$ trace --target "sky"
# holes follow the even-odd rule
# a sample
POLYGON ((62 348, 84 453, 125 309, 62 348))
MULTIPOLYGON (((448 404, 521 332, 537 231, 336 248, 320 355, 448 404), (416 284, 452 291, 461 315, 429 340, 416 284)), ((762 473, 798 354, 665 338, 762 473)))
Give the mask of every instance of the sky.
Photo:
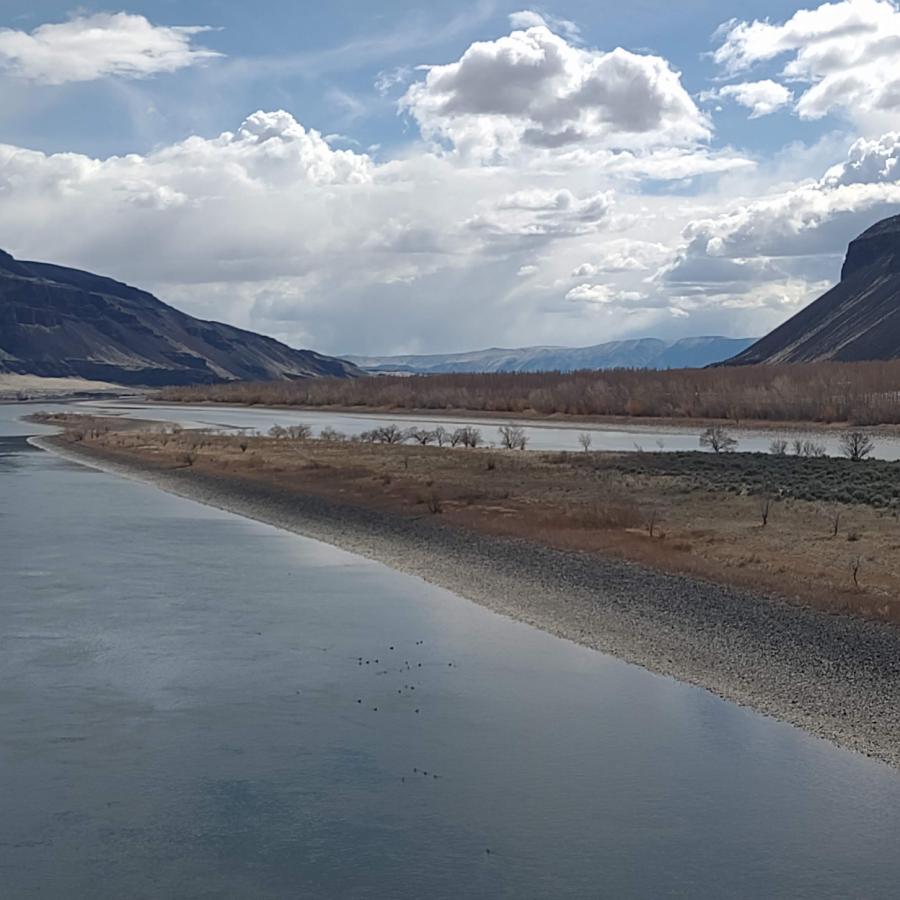
POLYGON ((145 0, 115 3, 4 0, 0 6, 0 246, 16 256, 84 268, 137 285, 193 315, 231 323, 327 353, 377 354, 458 351, 492 346, 585 345, 636 337, 759 336, 779 324, 836 282, 848 240, 884 216, 900 213, 900 7, 892 0, 846 0, 823 4, 719 0, 560 0, 541 6, 503 0, 330 0, 145 0))

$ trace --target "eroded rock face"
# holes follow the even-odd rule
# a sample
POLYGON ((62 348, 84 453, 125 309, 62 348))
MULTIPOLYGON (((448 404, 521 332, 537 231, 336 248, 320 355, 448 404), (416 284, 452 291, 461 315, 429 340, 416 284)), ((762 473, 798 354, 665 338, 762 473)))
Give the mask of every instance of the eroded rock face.
POLYGON ((153 295, 105 277, 49 264, 18 261, 0 250, 0 371, 53 377, 78 377, 121 384, 154 386, 220 382, 232 380, 272 380, 325 376, 350 377, 361 373, 352 364, 306 350, 296 350, 273 339, 224 324, 195 319, 158 300, 153 295))
POLYGON ((894 272, 900 272, 900 215, 881 221, 864 232, 849 245, 848 252, 842 270, 841 277, 842 281, 873 264, 882 264, 894 272))
POLYGON ((726 365, 793 363, 833 360, 846 362, 900 358, 900 216, 893 216, 872 226, 850 244, 843 268, 840 283, 745 351, 727 361, 726 365))

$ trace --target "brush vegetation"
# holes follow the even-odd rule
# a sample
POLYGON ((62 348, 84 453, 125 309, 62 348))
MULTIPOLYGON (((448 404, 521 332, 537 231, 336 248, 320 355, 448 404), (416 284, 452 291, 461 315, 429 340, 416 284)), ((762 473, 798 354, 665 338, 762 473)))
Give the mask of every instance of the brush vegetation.
POLYGON ((900 360, 882 362, 726 367, 659 371, 645 370, 586 371, 571 373, 508 373, 411 376, 381 376, 346 380, 328 378, 258 383, 236 383, 169 388, 159 393, 159 399, 172 402, 214 402, 315 407, 362 407, 403 410, 450 410, 542 415, 641 417, 751 421, 846 423, 865 425, 900 423, 900 360))
POLYGON ((547 546, 626 558, 656 568, 757 590, 830 611, 844 611, 900 622, 900 572, 894 563, 900 543, 900 462, 777 453, 615 453, 584 451, 546 453, 398 440, 349 440, 334 434, 311 440, 305 430, 274 430, 271 435, 229 435, 67 415, 43 417, 67 429, 62 439, 87 452, 182 472, 183 477, 214 477, 254 484, 298 497, 319 496, 347 504, 490 534, 515 537, 547 546))

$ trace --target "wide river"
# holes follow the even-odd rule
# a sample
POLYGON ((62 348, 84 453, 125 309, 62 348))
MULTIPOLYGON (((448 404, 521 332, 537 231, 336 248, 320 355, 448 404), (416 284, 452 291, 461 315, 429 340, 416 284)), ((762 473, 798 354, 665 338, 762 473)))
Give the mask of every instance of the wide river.
MULTIPOLYGON (((487 416, 434 415, 425 417, 398 413, 345 413, 326 410, 294 410, 285 408, 171 405, 152 403, 135 403, 124 400, 87 401, 67 407, 71 411, 98 412, 107 415, 122 415, 160 421, 177 422, 185 427, 230 430, 237 429, 265 433, 274 425, 309 424, 315 435, 324 428, 331 427, 349 436, 356 435, 380 425, 397 424, 405 428, 433 429, 439 424, 450 430, 466 425, 477 426, 486 445, 499 444, 498 427, 504 424, 520 424, 528 437, 528 449, 545 451, 582 450, 578 437, 585 432, 591 435, 593 450, 622 451, 671 451, 700 450, 699 437, 703 429, 697 426, 676 426, 663 428, 635 423, 626 427, 581 423, 564 423, 548 421, 498 419, 487 416)), ((829 455, 840 455, 839 432, 782 430, 757 430, 730 428, 729 432, 738 440, 737 450, 751 452, 768 452, 773 439, 807 439, 821 445, 829 455)), ((900 459, 900 439, 893 436, 877 436, 873 457, 892 460, 900 459)))
POLYGON ((0 894, 4 898, 632 898, 896 898, 900 881, 900 773, 706 693, 515 623, 426 583, 327 546, 166 494, 146 485, 69 463, 27 445, 23 436, 39 429, 16 420, 30 408, 0 405, 0 894))

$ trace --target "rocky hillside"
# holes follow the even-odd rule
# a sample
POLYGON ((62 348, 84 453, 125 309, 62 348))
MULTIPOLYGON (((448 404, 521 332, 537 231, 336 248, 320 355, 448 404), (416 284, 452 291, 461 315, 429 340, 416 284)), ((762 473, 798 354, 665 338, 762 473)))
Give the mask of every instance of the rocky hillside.
POLYGON ((727 358, 751 345, 754 339, 735 339, 712 336, 669 341, 653 338, 617 341, 579 348, 545 346, 510 349, 497 348, 453 354, 374 357, 352 356, 345 357, 367 371, 429 374, 452 373, 571 371, 593 369, 630 368, 648 368, 659 369, 703 367, 727 358))
POLYGON ((76 270, 43 263, 21 262, 0 250, 0 371, 48 377, 75 377, 127 385, 157 386, 249 380, 293 379, 327 375, 343 377, 361 374, 353 364, 305 350, 295 350, 273 339, 224 324, 195 319, 158 300, 150 294, 111 279, 76 270))
POLYGON ((728 361, 729 365, 792 363, 828 360, 846 362, 900 358, 900 215, 881 221, 867 230, 850 244, 839 284, 748 349, 728 361))

